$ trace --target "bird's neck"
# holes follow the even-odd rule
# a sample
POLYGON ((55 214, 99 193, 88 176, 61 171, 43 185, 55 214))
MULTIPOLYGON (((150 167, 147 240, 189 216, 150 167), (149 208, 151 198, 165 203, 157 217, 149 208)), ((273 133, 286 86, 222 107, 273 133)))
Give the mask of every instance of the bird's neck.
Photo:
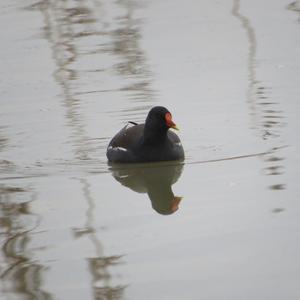
POLYGON ((143 142, 145 145, 149 145, 160 144, 164 142, 165 142, 167 135, 167 129, 163 128, 152 128, 151 126, 147 126, 147 124, 146 124, 144 129, 143 142))

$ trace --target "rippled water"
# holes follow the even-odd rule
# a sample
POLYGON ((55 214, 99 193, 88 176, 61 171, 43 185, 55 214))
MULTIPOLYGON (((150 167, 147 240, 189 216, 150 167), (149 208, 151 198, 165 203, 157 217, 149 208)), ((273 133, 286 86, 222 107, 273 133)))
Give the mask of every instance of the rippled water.
POLYGON ((300 2, 269 0, 263 2, 242 0, 222 1, 144 1, 60 0, 22 1, 2 0, 0 6, 1 67, 0 72, 0 299, 290 299, 299 299, 298 279, 300 274, 299 212, 300 176, 299 138, 300 50, 300 2), (164 163, 140 165, 108 165, 105 155, 106 147, 111 137, 128 121, 143 122, 149 109, 156 105, 165 105, 170 111, 181 130, 179 134, 186 152, 185 164, 164 163))

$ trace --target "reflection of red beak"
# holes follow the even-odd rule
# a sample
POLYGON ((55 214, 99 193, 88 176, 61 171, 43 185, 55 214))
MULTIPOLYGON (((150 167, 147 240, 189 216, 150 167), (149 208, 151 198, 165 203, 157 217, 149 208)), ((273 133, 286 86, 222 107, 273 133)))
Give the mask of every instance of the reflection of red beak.
POLYGON ((165 114, 165 118, 167 126, 170 128, 172 128, 176 130, 180 130, 179 129, 175 123, 173 122, 171 112, 170 114, 169 112, 165 114))
POLYGON ((181 197, 175 196, 173 200, 172 199, 171 209, 172 213, 173 213, 179 209, 179 204, 181 201, 183 197, 181 197))

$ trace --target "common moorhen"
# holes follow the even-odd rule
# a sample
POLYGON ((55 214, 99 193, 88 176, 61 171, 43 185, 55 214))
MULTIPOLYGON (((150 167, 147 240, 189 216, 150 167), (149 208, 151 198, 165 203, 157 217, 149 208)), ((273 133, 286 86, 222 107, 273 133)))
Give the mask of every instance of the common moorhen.
POLYGON ((179 138, 175 133, 169 130, 169 128, 178 129, 175 123, 173 122, 171 113, 164 107, 160 106, 156 106, 151 109, 146 119, 145 124, 138 124, 131 122, 134 126, 129 126, 129 123, 117 133, 109 143, 106 154, 109 162, 122 163, 133 163, 152 162, 165 161, 184 160, 184 151, 179 138))

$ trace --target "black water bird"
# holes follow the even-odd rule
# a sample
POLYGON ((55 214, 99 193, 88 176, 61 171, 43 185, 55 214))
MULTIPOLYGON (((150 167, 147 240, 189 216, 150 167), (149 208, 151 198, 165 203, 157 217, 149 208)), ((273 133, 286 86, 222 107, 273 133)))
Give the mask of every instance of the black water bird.
POLYGON ((133 163, 152 162, 165 161, 184 160, 184 151, 180 139, 173 131, 168 131, 171 128, 178 130, 177 125, 173 122, 171 113, 164 107, 160 106, 156 106, 150 110, 144 124, 138 124, 131 122, 128 124, 117 133, 109 143, 106 154, 109 162, 118 163, 133 163))

